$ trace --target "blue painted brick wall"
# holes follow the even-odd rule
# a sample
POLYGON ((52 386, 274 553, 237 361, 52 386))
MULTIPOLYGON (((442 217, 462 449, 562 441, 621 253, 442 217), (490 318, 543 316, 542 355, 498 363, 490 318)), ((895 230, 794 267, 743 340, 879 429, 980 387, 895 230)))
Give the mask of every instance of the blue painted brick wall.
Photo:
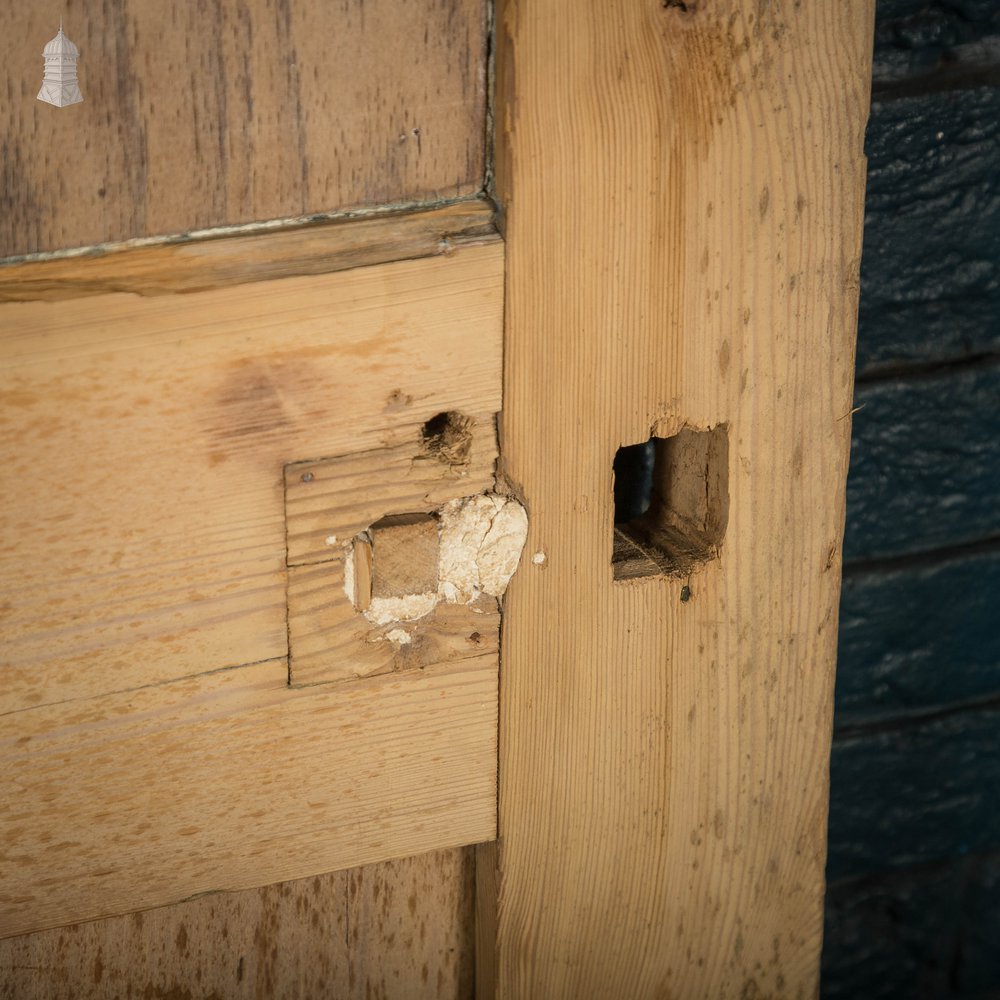
POLYGON ((1000 1000, 1000 0, 878 0, 872 110, 867 140, 869 170, 859 323, 857 403, 849 484, 831 791, 827 910, 822 987, 823 1000, 1000 1000))
MULTIPOLYGON (((854 404, 862 408, 855 414, 848 485, 848 514, 844 545, 845 562, 890 557, 968 543, 1000 534, 1000 359, 933 375, 891 378, 857 385, 854 404)), ((1000 153, 997 166, 1000 178, 1000 153)))
POLYGON ((1000 179, 996 151, 1000 142, 1000 87, 988 86, 874 100, 868 129, 867 150, 869 161, 859 323, 858 371, 863 376, 916 361, 934 362, 960 359, 1000 349, 1000 179))
POLYGON ((955 548, 939 554, 848 567, 844 577, 840 614, 840 665, 836 693, 836 722, 839 729, 920 716, 952 704, 966 705, 993 698, 1000 689, 1000 546, 955 548))

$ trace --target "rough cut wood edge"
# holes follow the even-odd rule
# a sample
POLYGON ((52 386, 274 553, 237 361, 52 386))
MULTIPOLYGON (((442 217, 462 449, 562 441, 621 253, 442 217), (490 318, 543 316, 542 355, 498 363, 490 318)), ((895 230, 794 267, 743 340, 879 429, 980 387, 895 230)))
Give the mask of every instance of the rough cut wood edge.
POLYGON ((295 687, 335 682, 339 683, 392 672, 411 671, 486 653, 499 654, 499 615, 496 599, 485 595, 472 606, 443 602, 427 614, 412 621, 392 621, 376 626, 356 610, 344 592, 343 564, 338 560, 324 563, 293 567, 288 570, 289 683, 295 687))
POLYGON ((679 1000, 816 996, 822 930, 828 764, 865 168, 862 146, 869 106, 872 0, 843 3, 608 3, 603 0, 508 0, 497 16, 497 180, 507 244, 503 470, 532 512, 526 551, 545 553, 513 581, 505 601, 502 636, 499 888, 494 930, 496 979, 479 984, 482 998, 679 1000), (612 462, 619 446, 722 423, 729 432, 729 523, 718 555, 687 580, 662 577, 614 582, 612 462))
POLYGON ((126 246, 99 248, 92 252, 38 261, 0 263, 0 302, 68 299, 114 292, 128 292, 144 296, 193 292, 300 275, 315 275, 381 263, 450 253, 460 244, 496 239, 491 202, 475 198, 429 209, 374 213, 282 230, 215 237, 139 247, 126 246))
POLYGON ((495 652, 457 662, 334 686, 289 689, 270 661, 119 694, 8 714, 0 738, 0 772, 5 776, 3 798, 9 805, 0 816, 0 938, 171 903, 210 891, 243 889, 424 852, 486 841, 495 837, 497 740, 497 657, 495 652))
POLYGON ((171 906, 0 940, 0 999, 5 1000, 106 1000, 110 997, 203 998, 310 1000, 370 1000, 374 997, 413 1000, 467 1000, 472 994, 474 973, 474 848, 465 846, 234 893, 216 893, 171 906))

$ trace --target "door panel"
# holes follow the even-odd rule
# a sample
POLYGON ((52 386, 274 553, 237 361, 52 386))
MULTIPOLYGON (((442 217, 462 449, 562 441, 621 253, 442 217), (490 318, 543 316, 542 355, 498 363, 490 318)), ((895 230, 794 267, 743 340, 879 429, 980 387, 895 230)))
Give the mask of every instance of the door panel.
POLYGON ((468 1000, 473 994, 473 862, 472 847, 422 855, 242 892, 210 895, 168 907, 0 940, 0 997, 4 1000, 103 1000, 108 997, 229 998, 236 1000, 297 1000, 332 997, 343 1000, 389 997, 399 1000, 468 1000))
POLYGON ((0 893, 0 933, 8 934, 158 905, 214 889, 235 889, 488 839, 495 834, 498 606, 494 590, 451 595, 422 614, 373 615, 344 592, 357 534, 374 546, 376 578, 409 541, 381 531, 385 515, 412 515, 436 529, 435 514, 492 488, 500 392, 503 250, 497 238, 477 236, 434 256, 330 273, 233 284, 189 294, 118 292, 0 304, 0 459, 4 467, 0 567, 4 627, 0 797, 14 805, 0 819, 5 876, 0 893), (433 436, 452 427, 468 435, 467 447, 448 450, 433 436))
POLYGON ((124 0, 86 5, 71 2, 0 5, 0 36, 8 88, 0 105, 0 257, 272 219, 307 216, 364 205, 428 201, 472 195, 480 189, 483 175, 487 4, 482 0, 403 4, 393 0, 348 0, 342 3, 297 4, 284 0, 242 0, 238 3, 163 4, 155 0, 124 0), (42 48, 56 34, 60 17, 80 53, 78 73, 84 103, 61 109, 35 100, 43 74, 42 48))

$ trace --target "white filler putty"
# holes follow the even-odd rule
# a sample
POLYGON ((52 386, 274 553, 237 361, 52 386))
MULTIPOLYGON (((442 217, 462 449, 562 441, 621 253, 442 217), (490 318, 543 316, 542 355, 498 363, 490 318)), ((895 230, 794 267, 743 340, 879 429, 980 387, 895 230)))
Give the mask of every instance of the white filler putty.
MULTIPOLYGON (((426 615, 440 602, 470 604, 482 594, 498 597, 502 596, 518 564, 526 538, 528 524, 526 511, 516 499, 489 493, 450 501, 439 510, 439 575, 437 591, 386 598, 374 597, 364 614, 373 624, 384 625, 394 622, 413 621, 426 615)), ((350 599, 354 600, 353 543, 346 551, 344 570, 344 587, 350 599)))

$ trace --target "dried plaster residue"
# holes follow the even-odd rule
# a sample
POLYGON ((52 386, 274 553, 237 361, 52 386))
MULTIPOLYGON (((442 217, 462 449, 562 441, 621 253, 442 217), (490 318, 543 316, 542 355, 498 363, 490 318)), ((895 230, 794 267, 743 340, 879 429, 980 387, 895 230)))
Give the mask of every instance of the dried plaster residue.
MULTIPOLYGON (((471 604, 482 594, 498 597, 502 596, 518 564, 526 538, 528 524, 526 511, 517 500, 495 494, 482 494, 448 502, 439 511, 439 554, 437 591, 390 597, 373 597, 364 614, 373 624, 381 625, 418 619, 429 613, 440 602, 471 604)), ((354 588, 353 555, 349 552, 345 561, 345 589, 353 598, 354 588)))
POLYGON ((483 593, 496 597, 502 596, 518 564, 527 534, 527 514, 519 502, 511 498, 493 494, 482 494, 477 496, 450 501, 440 511, 439 597, 451 603, 469 603, 483 593))
POLYGON ((426 616, 439 602, 438 594, 431 592, 394 597, 373 597, 368 608, 364 611, 365 617, 374 624, 383 625, 399 621, 410 621, 426 616))

